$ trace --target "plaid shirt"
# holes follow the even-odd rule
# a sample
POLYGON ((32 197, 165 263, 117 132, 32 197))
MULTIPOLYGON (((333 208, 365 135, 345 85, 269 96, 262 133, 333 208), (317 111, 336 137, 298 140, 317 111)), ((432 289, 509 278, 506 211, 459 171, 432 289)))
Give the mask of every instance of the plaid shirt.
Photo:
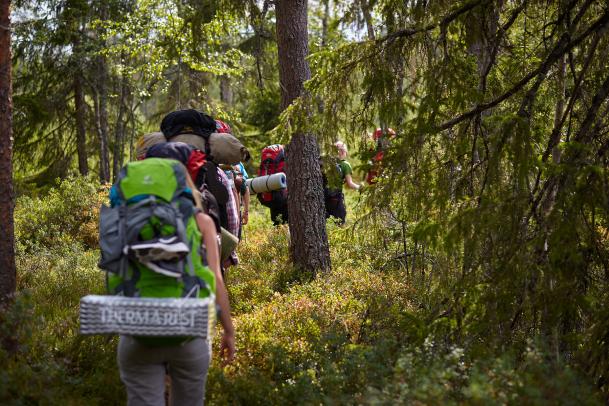
POLYGON ((227 211, 228 231, 235 235, 239 234, 238 233, 239 227, 239 214, 234 195, 230 181, 224 171, 218 168, 218 173, 221 180, 223 184, 227 189, 229 195, 228 200, 226 207, 227 211))
MULTIPOLYGON (((227 188, 229 197, 226 206, 228 226, 227 231, 238 237, 240 222, 239 213, 233 191, 229 180, 227 176, 223 170, 217 167, 218 174, 224 186, 227 188)), ((235 250, 230 255, 230 259, 233 265, 238 265, 238 258, 235 250)))

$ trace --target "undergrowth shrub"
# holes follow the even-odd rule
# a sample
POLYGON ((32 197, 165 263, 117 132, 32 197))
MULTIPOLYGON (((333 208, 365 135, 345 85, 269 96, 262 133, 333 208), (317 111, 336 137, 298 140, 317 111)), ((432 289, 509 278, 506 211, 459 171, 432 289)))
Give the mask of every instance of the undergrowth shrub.
POLYGON ((106 193, 91 180, 82 178, 64 180, 59 187, 36 197, 20 197, 17 202, 15 212, 17 254, 16 259, 19 296, 12 307, 3 310, 0 316, 0 339, 20 344, 11 351, 0 350, 0 364, 5 365, 0 372, 0 404, 124 404, 124 391, 120 383, 116 366, 115 355, 117 338, 79 336, 78 310, 80 298, 85 295, 105 292, 103 273, 96 267, 100 252, 96 249, 98 208, 106 193))
POLYGON ((96 248, 98 243, 97 228, 99 209, 101 202, 107 200, 107 187, 100 187, 92 178, 74 177, 63 181, 55 188, 51 189, 46 195, 37 197, 22 196, 17 199, 15 214, 15 232, 17 252, 36 252, 42 249, 55 249, 59 245, 71 244, 82 245, 87 248, 96 248))
MULTIPOLYGON (((367 268, 361 260, 369 255, 362 250, 359 255, 348 240, 349 234, 346 230, 331 226, 334 267, 332 272, 320 275, 309 283, 280 283, 264 297, 265 302, 256 304, 253 310, 238 315, 235 320, 239 355, 236 363, 225 370, 212 368, 208 385, 208 399, 215 404, 293 404, 346 403, 362 395, 369 382, 380 382, 381 378, 392 372, 392 363, 388 362, 409 335, 409 328, 401 328, 408 323, 412 309, 407 300, 408 287, 399 275, 390 275, 367 268)), ((258 269, 260 278, 269 282, 278 281, 271 276, 275 269, 258 269)), ((255 257, 257 250, 269 252, 268 240, 260 244, 251 246, 250 258, 255 257)), ((285 280, 281 273, 295 272, 284 264, 277 279, 285 280)), ((283 233, 281 229, 270 231, 275 238, 283 233)), ((229 290, 233 291, 233 285, 229 279, 229 290)))
MULTIPOLYGON (((455 335, 455 319, 438 285, 445 282, 431 275, 432 269, 407 267, 394 254, 381 250, 379 241, 357 238, 352 229, 328 222, 333 271, 313 276, 297 272, 289 263, 289 232, 287 226, 272 227, 267 210, 253 201, 249 225, 245 227, 239 253, 241 264, 228 270, 227 280, 237 335, 237 359, 223 370, 215 357, 208 376, 207 404, 388 404, 575 404, 597 404, 594 390, 579 372, 544 355, 542 343, 524 350, 505 347, 503 353, 468 345, 466 329, 461 339, 455 335)), ((78 335, 78 303, 82 295, 105 292, 103 273, 97 269, 98 251, 96 247, 97 209, 107 193, 85 179, 69 179, 47 195, 34 198, 20 198, 16 207, 18 285, 20 293, 13 307, 0 311, 0 340, 13 351, 0 350, 0 390, 0 403, 10 405, 33 404, 90 405, 125 404, 125 390, 119 379, 116 357, 117 337, 86 337, 78 335)), ((218 354, 219 334, 218 330, 213 353, 218 354)), ((353 195, 347 200, 351 208, 355 204, 353 195)))
POLYGON ((362 400, 364 404, 381 405, 408 404, 477 405, 499 404, 504 405, 555 405, 602 405, 601 399, 590 384, 582 379, 582 375, 565 365, 559 365, 537 346, 531 344, 521 357, 509 352, 496 356, 489 354, 473 357, 458 346, 447 347, 435 344, 430 340, 426 340, 423 346, 405 348, 395 363, 392 374, 382 385, 382 389, 370 386, 362 400))

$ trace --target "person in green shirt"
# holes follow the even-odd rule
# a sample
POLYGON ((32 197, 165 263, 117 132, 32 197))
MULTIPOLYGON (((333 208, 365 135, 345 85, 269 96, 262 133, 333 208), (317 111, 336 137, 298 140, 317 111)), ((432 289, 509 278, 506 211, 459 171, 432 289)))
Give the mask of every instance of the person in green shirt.
POLYGON ((324 159, 322 163, 324 178, 324 191, 326 214, 326 218, 333 217, 337 218, 340 224, 344 224, 346 217, 346 209, 343 191, 343 185, 347 185, 347 187, 355 190, 359 190, 361 186, 353 181, 351 164, 346 160, 348 153, 346 143, 339 141, 334 144, 337 152, 337 157, 329 158, 324 159))

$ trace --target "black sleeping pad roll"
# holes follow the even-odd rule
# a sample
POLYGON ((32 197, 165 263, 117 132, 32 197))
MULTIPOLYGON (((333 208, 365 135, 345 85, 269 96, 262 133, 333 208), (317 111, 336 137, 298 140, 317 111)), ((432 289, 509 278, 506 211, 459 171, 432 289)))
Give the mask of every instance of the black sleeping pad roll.
POLYGON ((211 133, 216 131, 216 121, 210 116, 194 109, 187 109, 185 110, 177 110, 166 115, 161 122, 161 130, 165 137, 169 140, 176 135, 184 133, 189 133, 198 135, 202 137, 207 138, 211 133))

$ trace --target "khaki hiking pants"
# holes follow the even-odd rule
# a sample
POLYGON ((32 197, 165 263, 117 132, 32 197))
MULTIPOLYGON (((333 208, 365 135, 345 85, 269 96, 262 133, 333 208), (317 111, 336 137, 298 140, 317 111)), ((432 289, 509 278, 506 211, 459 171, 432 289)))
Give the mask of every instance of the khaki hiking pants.
POLYGON ((167 370, 171 378, 170 405, 179 406, 200 406, 204 404, 205 385, 211 356, 210 342, 199 337, 179 345, 171 346, 146 346, 129 336, 120 336, 117 356, 121 379, 126 386, 129 406, 165 406, 165 376, 167 370))

